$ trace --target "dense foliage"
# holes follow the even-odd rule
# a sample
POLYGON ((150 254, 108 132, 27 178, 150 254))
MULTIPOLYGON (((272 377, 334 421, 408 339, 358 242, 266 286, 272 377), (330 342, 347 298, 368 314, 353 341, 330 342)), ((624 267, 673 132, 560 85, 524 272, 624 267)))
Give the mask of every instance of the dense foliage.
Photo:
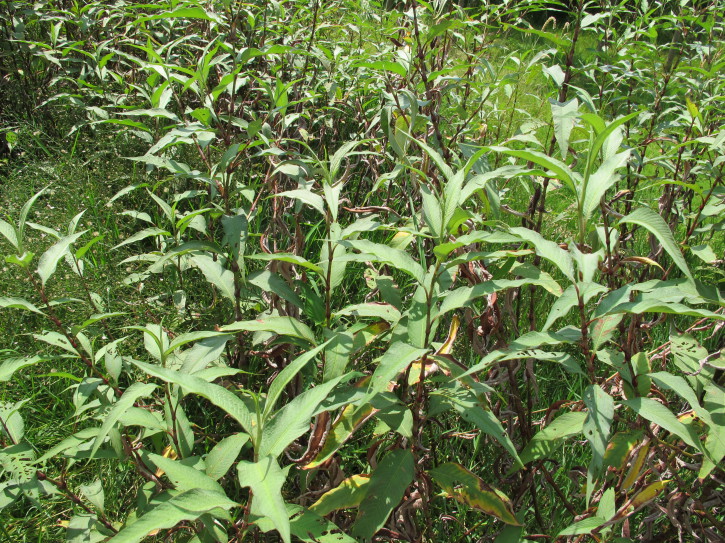
POLYGON ((725 381, 723 264, 725 129, 725 8, 722 1, 586 3, 322 0, 8 1, 2 2, 0 241, 4 262, 0 282, 0 535, 9 541, 311 541, 718 541, 725 536, 725 381))

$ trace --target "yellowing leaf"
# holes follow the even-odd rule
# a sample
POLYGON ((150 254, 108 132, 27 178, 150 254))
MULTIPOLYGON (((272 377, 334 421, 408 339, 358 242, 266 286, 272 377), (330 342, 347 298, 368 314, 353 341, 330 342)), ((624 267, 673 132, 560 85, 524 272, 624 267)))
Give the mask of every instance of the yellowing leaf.
POLYGON ((459 502, 493 516, 506 523, 515 526, 521 525, 515 517, 512 504, 506 495, 494 488, 488 485, 476 475, 457 463, 448 462, 443 464, 429 471, 431 478, 444 490, 446 494, 459 502))
POLYGON ((323 494, 309 509, 320 516, 324 516, 334 511, 341 509, 357 507, 361 502, 365 496, 367 491, 367 485, 370 481, 370 474, 357 474, 345 479, 335 488, 323 494))

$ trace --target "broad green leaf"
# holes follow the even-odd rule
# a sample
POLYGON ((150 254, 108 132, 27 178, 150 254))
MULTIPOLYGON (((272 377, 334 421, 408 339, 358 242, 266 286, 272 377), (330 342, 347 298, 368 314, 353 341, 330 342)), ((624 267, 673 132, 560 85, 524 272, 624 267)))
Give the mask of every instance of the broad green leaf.
POLYGON ((557 538, 565 536, 589 534, 594 530, 604 524, 607 520, 597 516, 592 516, 576 522, 568 526, 557 534, 557 538))
POLYGON ((660 403, 650 398, 637 397, 630 400, 622 401, 622 404, 631 408, 639 415, 645 419, 658 425, 662 428, 677 436, 687 444, 699 450, 699 447, 693 439, 686 426, 681 422, 677 418, 669 409, 660 403))
POLYGON ((407 488, 413 480, 414 472, 414 462, 412 454, 409 449, 395 449, 387 454, 380 462, 376 469, 372 472, 365 497, 359 506, 358 514, 351 529, 351 534, 363 542, 369 542, 385 523, 393 510, 400 502, 407 488))
POLYGON ((566 102, 562 103, 550 98, 549 101, 551 108, 555 137, 561 153, 562 160, 566 160, 569 148, 569 141, 572 129, 575 126, 578 115, 579 103, 576 97, 566 102))
POLYGON ((499 152, 531 162, 549 170, 554 174, 553 176, 561 181, 576 194, 576 184, 574 180, 575 175, 566 164, 539 151, 529 150, 516 150, 503 147, 491 147, 491 151, 499 152))
POLYGON ((290 524, 285 505, 281 492, 287 476, 287 472, 289 468, 281 469, 273 456, 265 456, 257 462, 240 461, 237 466, 240 484, 244 487, 250 487, 253 494, 250 512, 255 515, 269 518, 273 523, 285 543, 290 543, 291 539, 290 530, 290 524))
POLYGON ((207 255, 193 255, 192 260, 202 273, 208 282, 217 287, 223 296, 233 302, 236 302, 234 280, 234 275, 232 271, 225 269, 219 261, 214 259, 207 255))
POLYGON ((0 219, 0 232, 11 244, 19 253, 20 248, 18 239, 17 232, 14 226, 4 220, 0 219))
POLYGON ((123 246, 145 239, 149 237, 162 236, 170 236, 171 234, 166 230, 155 227, 151 227, 142 230, 131 236, 122 242, 113 247, 113 249, 117 249, 123 246))
POLYGON ((192 521, 197 519, 203 514, 219 508, 228 510, 238 505, 223 494, 207 490, 193 489, 174 496, 167 500, 159 503, 145 514, 124 528, 109 541, 109 543, 137 543, 141 541, 149 534, 154 531, 173 527, 183 521, 192 521))
POLYGON ((377 394, 387 389, 390 383, 414 361, 420 359, 427 351, 427 349, 417 348, 401 341, 392 344, 380 359, 371 379, 365 396, 360 403, 360 409, 364 408, 370 399, 377 394))
POLYGON ((23 357, 5 359, 1 365, 0 363, 0 382, 5 382, 10 380, 16 371, 25 367, 37 364, 44 361, 49 360, 49 358, 36 355, 31 357, 23 357))
POLYGON ((515 516, 512 503, 502 492, 488 485, 480 478, 473 473, 457 463, 447 462, 429 471, 430 477, 451 497, 461 503, 495 517, 507 524, 515 526, 522 525, 515 516))
POLYGON ((325 516, 332 512, 337 510, 358 507, 367 493, 368 485, 370 481, 370 475, 366 474, 357 474, 342 480, 339 485, 323 494, 315 503, 310 506, 310 510, 322 516, 325 516))
POLYGON ((296 505, 290 517, 290 525, 291 533, 302 541, 312 543, 356 543, 354 539, 345 533, 336 525, 331 521, 318 514, 296 505))
POLYGON ((354 65, 357 67, 362 67, 382 71, 391 72, 403 77, 407 74, 406 68, 401 64, 397 62, 385 61, 375 61, 373 62, 360 62, 354 65))
POLYGON ((324 201, 322 196, 314 193, 310 190, 300 189, 294 189, 296 190, 285 191, 278 194, 275 196, 293 198, 309 205, 319 212, 324 216, 325 214, 324 201))
POLYGON ((291 303, 301 309, 305 306, 300 298, 281 276, 268 270, 260 270, 246 275, 246 282, 255 286, 266 292, 270 292, 291 303))
POLYGON ((559 268, 566 277, 573 283, 575 282, 573 261, 568 252, 564 250, 557 244, 552 241, 544 239, 538 232, 521 227, 515 227, 508 230, 533 245, 536 251, 541 257, 546 259, 559 268))
POLYGON ((270 419, 265 421, 261 438, 258 448, 258 453, 263 456, 271 455, 275 457, 283 453, 286 448, 297 438, 309 431, 310 421, 317 411, 319 406, 328 396, 332 390, 345 376, 342 376, 313 387, 299 395, 275 413, 270 419))
POLYGON ((583 400, 588 410, 583 426, 583 432, 593 451, 592 466, 594 475, 598 475, 603 465, 605 451, 609 440, 609 436, 614 415, 614 400, 598 385, 591 385, 586 388, 583 396, 583 400))
POLYGON ((125 390, 124 394, 115 402, 110 410, 107 414, 103 424, 100 429, 95 439, 91 450, 90 457, 93 457, 111 430, 126 411, 141 397, 147 397, 157 388, 155 384, 148 383, 134 382, 129 388, 125 390))
POLYGON ((205 459, 206 468, 205 469, 207 475, 214 481, 218 480, 226 474, 238 457, 244 444, 249 440, 249 435, 242 433, 237 433, 223 439, 218 443, 214 447, 208 454, 205 459))
POLYGON ((4 297, 0 297, 0 308, 9 308, 22 309, 33 312, 39 314, 44 315, 44 313, 33 304, 25 299, 14 297, 4 297))
POLYGON ((429 187, 421 183, 420 190, 422 201, 423 217, 431 233, 435 239, 442 239, 442 237, 445 225, 443 221, 442 207, 437 194, 433 193, 429 187))
POLYGON ((598 318, 590 325, 590 336, 592 339, 593 349, 598 350, 608 341, 612 339, 623 317, 621 313, 598 318))
POLYGON ((600 203, 606 192, 619 180, 619 176, 616 172, 616 170, 626 165, 630 155, 630 151, 629 150, 615 154, 607 158, 600 166, 595 173, 591 174, 587 180, 584 189, 584 194, 581 195, 582 201, 583 224, 587 224, 594 211, 599 207, 600 203))
POLYGON ((676 243, 669 227, 662 217, 656 212, 649 208, 642 207, 621 219, 620 223, 629 223, 636 224, 645 228, 657 239, 676 265, 690 281, 695 281, 680 250, 676 243))
POLYGON ((353 241, 347 240, 341 242, 343 245, 348 246, 359 251, 364 254, 369 254, 372 258, 378 262, 389 265, 411 276, 419 283, 424 283, 425 273, 423 267, 410 256, 402 250, 394 249, 386 245, 364 240, 359 240, 353 241))
POLYGON ((509 454, 513 458, 515 467, 519 468, 523 467, 516 449, 508 434, 503 428, 502 424, 490 411, 485 409, 476 399, 472 393, 468 393, 464 396, 460 395, 452 395, 449 399, 455 410, 459 412, 463 419, 476 425, 480 430, 496 439, 499 443, 509 454))
POLYGON ((69 249, 72 244, 86 232, 86 230, 72 235, 66 236, 52 246, 40 257, 37 272, 41 280, 43 286, 55 271, 59 261, 69 249))
POLYGON ((269 388, 263 411, 263 419, 265 419, 272 413, 277 401, 287 385, 296 375, 328 345, 329 341, 311 350, 306 352, 287 365, 276 377, 269 388))
MULTIPOLYGON (((152 365, 131 359, 128 359, 134 364, 147 373, 166 382, 178 385, 187 393, 191 393, 201 396, 223 410, 239 423, 249 435, 254 435, 254 418, 244 401, 229 390, 221 386, 210 383, 198 377, 152 365)), ((123 397, 125 398, 127 391, 123 397)))
POLYGON ((308 341, 314 345, 316 343, 314 334, 308 326, 293 317, 281 316, 264 316, 255 320, 245 321, 238 321, 221 328, 221 331, 227 332, 244 331, 260 331, 271 332, 283 336, 287 336, 296 337, 308 341))
POLYGON ((392 305, 385 303, 377 303, 372 302, 366 303, 354 304, 347 306, 334 314, 337 316, 350 316, 366 318, 376 318, 384 320, 392 324, 397 323, 401 317, 400 311, 392 305))
POLYGON ((177 489, 184 491, 196 488, 207 490, 224 494, 224 490, 219 483, 201 471, 192 466, 183 464, 182 462, 153 453, 148 453, 147 456, 172 482, 177 489))
POLYGON ((568 412, 558 417, 542 430, 537 433, 520 453, 519 456, 523 464, 524 464, 547 457, 562 444, 564 439, 582 432, 587 413, 583 412, 568 412))

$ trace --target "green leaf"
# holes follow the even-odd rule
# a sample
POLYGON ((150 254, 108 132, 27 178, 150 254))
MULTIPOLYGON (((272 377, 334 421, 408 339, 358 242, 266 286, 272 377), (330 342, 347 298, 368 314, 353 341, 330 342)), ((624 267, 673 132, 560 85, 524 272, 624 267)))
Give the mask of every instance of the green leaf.
POLYGON ((72 235, 66 236, 52 246, 40 257, 37 272, 41 279, 42 285, 45 285, 46 282, 55 271, 59 260, 65 255, 69 248, 77 239, 87 231, 83 231, 72 235))
POLYGON ((581 195, 582 201, 582 210, 584 225, 588 222, 594 211, 599 207, 601 200, 605 194, 619 179, 616 170, 626 165, 630 157, 630 151, 629 150, 615 154, 607 158, 593 174, 587 179, 583 194, 581 195))
POLYGON ((623 318, 621 313, 598 318, 590 325, 590 337, 592 338, 593 348, 595 351, 600 349, 607 341, 611 340, 618 328, 618 326, 623 318))
POLYGON ((401 64, 397 62, 385 61, 375 61, 373 62, 360 62, 354 65, 357 67, 362 67, 382 71, 391 72, 403 77, 407 74, 406 68, 401 64))
POLYGON ((114 404, 108 413, 95 439, 89 456, 93 458, 106 437, 125 412, 141 397, 147 397, 157 388, 155 384, 137 382, 132 384, 114 404))
POLYGON ((359 404, 360 408, 364 408, 371 398, 377 394, 387 389, 390 383, 414 361, 420 359, 427 351, 427 349, 413 347, 409 344, 401 341, 397 341, 391 345, 380 359, 370 381, 366 394, 359 404))
POLYGON ((237 466, 240 484, 244 487, 250 487, 253 493, 252 502, 250 512, 255 515, 269 518, 273 523, 285 543, 290 543, 290 523, 281 491, 286 479, 289 467, 282 470, 273 456, 266 456, 255 462, 240 461, 237 466))
POLYGON ((621 403, 631 408, 639 415, 647 420, 656 424, 662 428, 677 436, 687 444, 694 448, 699 449, 685 425, 677 419, 675 415, 661 403, 649 398, 638 397, 630 400, 621 401, 621 403))
POLYGON ((420 184, 420 191, 422 199, 422 206, 424 219, 434 238, 441 239, 445 225, 443 221, 442 210, 438 197, 424 184, 420 184))
POLYGON ((338 510, 358 507, 366 495, 371 476, 367 474, 357 474, 342 480, 339 485, 323 494, 315 503, 310 506, 310 510, 322 516, 326 516, 330 513, 338 510))
POLYGON ((587 413, 583 412, 568 412, 558 417, 554 420, 545 428, 537 433, 520 453, 519 457, 524 464, 547 457, 562 444, 564 439, 582 432, 587 413))
POLYGON ((392 266, 397 269, 404 272, 412 277, 421 284, 424 282, 425 274, 423 267, 410 256, 402 250, 394 249, 386 245, 376 243, 366 240, 358 240, 352 241, 346 240, 339 243, 357 250, 364 254, 369 254, 375 261, 392 266))
POLYGON ((6 297, 2 296, 4 297, 0 297, 0 308, 9 308, 22 309, 33 312, 39 314, 44 315, 44 313, 33 304, 25 299, 13 297, 6 297))
POLYGON ((160 503, 145 514, 123 529, 111 539, 108 543, 137 543, 141 541, 152 531, 171 528, 183 521, 192 521, 197 519, 203 514, 219 508, 227 510, 238 505, 223 494, 207 490, 193 489, 174 496, 168 500, 160 503))
POLYGON ((583 426, 584 435, 589 442, 593 452, 592 467, 596 476, 603 466, 604 455, 608 442, 614 414, 614 401, 599 385, 589 385, 584 393, 583 400, 588 410, 583 426))
POLYGON ((155 227, 149 227, 138 232, 128 238, 122 242, 113 247, 112 249, 117 249, 121 247, 141 240, 149 237, 156 236, 169 236, 171 235, 169 231, 155 227))
POLYGON ((320 403, 326 399, 331 391, 345 376, 341 376, 316 386, 295 397, 292 401, 276 412, 269 420, 264 422, 264 426, 260 442, 258 446, 258 453, 263 456, 270 455, 277 457, 297 438, 309 431, 311 419, 317 411, 320 403))
POLYGON ((516 150, 503 147, 490 147, 492 151, 500 152, 512 156, 531 162, 540 166, 546 168, 552 172, 554 177, 560 180, 572 190, 576 194, 576 185, 573 175, 574 175, 566 164, 539 151, 525 150, 516 150))
POLYGON ((577 535, 589 534, 594 530, 604 524, 607 520, 597 516, 586 518, 570 525, 557 534, 557 538, 562 536, 577 535))
POLYGON ((695 281, 684 259, 668 225, 660 215, 651 209, 643 207, 637 209, 633 212, 620 220, 620 224, 625 223, 629 223, 636 224, 645 228, 657 239, 676 265, 685 275, 690 280, 695 281))
POLYGON ((264 407, 263 416, 264 420, 272 413, 277 401, 287 385, 296 375, 328 345, 329 341, 311 350, 306 352, 287 365, 277 376, 271 384, 264 407))
POLYGON ((578 117, 579 102, 575 97, 567 102, 561 103, 550 98, 549 101, 551 108, 555 137, 561 153, 562 160, 566 160, 568 152, 570 135, 578 117))
POLYGON ((295 505, 295 510, 290 518, 290 527, 292 535, 305 542, 314 543, 356 543, 355 540, 345 533, 336 525, 331 521, 324 518, 320 515, 295 505))
POLYGON ((205 459, 206 469, 206 473, 211 479, 216 481, 226 474, 238 457, 244 444, 249 440, 249 436, 244 433, 238 433, 223 439, 218 443, 214 447, 208 454, 205 459))
POLYGON ((430 477, 451 497, 468 506, 493 516, 509 525, 517 526, 521 525, 514 514, 512 502, 500 491, 488 485, 480 478, 473 473, 457 463, 447 462, 429 471, 430 477))
POLYGON ((17 232, 13 225, 1 219, 0 220, 0 232, 11 244, 19 253, 20 249, 19 242, 17 232))
POLYGON ((463 419, 474 424, 485 433, 493 437, 512 457, 516 468, 522 468, 523 464, 520 459, 516 449, 509 436, 504 429, 500 421, 489 411, 484 408, 478 401, 472 393, 468 392, 465 396, 459 395, 451 396, 449 399, 455 410, 459 412, 463 419))
POLYGON ((224 490, 219 483, 201 471, 192 466, 186 465, 179 461, 175 460, 153 453, 148 453, 147 456, 159 469, 163 471, 172 482, 177 489, 184 491, 196 488, 220 493, 224 495, 224 490))
POLYGON ((309 205, 318 211, 324 216, 325 215, 324 202, 323 197, 308 190, 298 189, 282 192, 275 196, 293 198, 309 205))
POLYGON ((283 336, 287 336, 296 337, 308 341, 314 345, 316 343, 314 334, 309 327, 293 317, 281 316, 267 316, 249 321, 239 321, 222 327, 221 330, 225 332, 244 331, 260 331, 271 332, 283 336))
POLYGON ((44 361, 49 360, 49 358, 36 355, 31 357, 10 358, 5 360, 0 366, 0 382, 5 382, 10 380, 12 376, 16 371, 25 367, 37 364, 44 361))
POLYGON ((372 474, 368 484, 366 496, 360 504, 358 514, 351 529, 351 534, 364 542, 372 541, 373 536, 383 527, 393 509, 399 504, 407 488, 413 480, 414 472, 414 462, 412 454, 409 449, 395 449, 387 454, 380 462, 372 474))
POLYGON ((519 237, 533 245, 538 255, 548 260, 560 269, 563 274, 573 283, 575 282, 573 261, 569 253, 552 241, 544 239, 538 232, 521 227, 509 228, 510 232, 519 236, 519 237))
MULTIPOLYGON (((187 393, 191 393, 201 396, 223 410, 239 423, 248 434, 253 435, 254 427, 253 417, 243 400, 230 391, 223 387, 215 384, 209 383, 201 378, 135 360, 128 359, 134 364, 147 373, 166 382, 178 385, 187 393)), ((128 391, 123 395, 124 399, 128 391)))
POLYGON ((236 302, 234 280, 234 275, 232 271, 225 269, 219 261, 216 261, 208 255, 194 255, 192 258, 194 263, 202 273, 208 282, 217 287, 223 296, 233 302, 236 302))

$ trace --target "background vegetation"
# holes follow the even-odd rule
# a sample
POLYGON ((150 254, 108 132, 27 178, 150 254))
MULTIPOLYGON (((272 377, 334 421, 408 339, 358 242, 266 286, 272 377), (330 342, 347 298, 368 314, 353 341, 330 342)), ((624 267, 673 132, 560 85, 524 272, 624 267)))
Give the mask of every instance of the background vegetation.
POLYGON ((317 541, 719 541, 725 536, 725 420, 723 263, 725 108, 723 1, 555 3, 339 0, 285 1, 2 1, 0 71, 0 248, 0 539, 18 541, 317 541))

